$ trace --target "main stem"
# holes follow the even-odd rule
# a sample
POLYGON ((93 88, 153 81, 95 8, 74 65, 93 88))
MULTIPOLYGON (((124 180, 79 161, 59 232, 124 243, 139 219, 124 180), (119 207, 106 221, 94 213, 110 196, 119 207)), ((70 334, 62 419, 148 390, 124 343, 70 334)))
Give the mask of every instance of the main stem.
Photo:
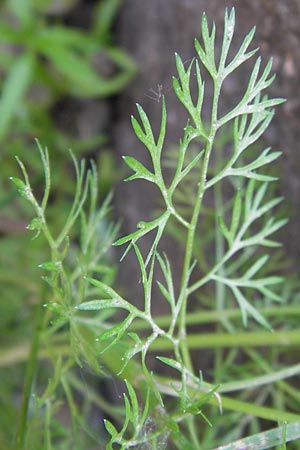
POLYGON ((221 85, 217 77, 214 81, 214 93, 212 105, 211 124, 206 146, 203 162, 200 172, 200 179, 193 212, 189 226, 187 236, 181 284, 184 293, 179 321, 179 328, 180 346, 184 363, 189 370, 193 371, 192 363, 189 350, 186 344, 186 324, 187 302, 189 294, 188 287, 189 277, 189 273, 192 262, 193 249, 198 222, 204 194, 206 187, 207 174, 209 165, 210 157, 217 128, 217 117, 218 101, 221 85))

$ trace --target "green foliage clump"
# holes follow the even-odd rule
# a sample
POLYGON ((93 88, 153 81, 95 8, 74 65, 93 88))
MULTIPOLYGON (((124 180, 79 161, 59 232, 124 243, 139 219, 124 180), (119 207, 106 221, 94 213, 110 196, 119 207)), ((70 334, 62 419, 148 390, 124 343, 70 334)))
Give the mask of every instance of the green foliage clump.
POLYGON ((272 250, 278 246, 272 235, 285 224, 287 220, 274 217, 273 209, 283 199, 268 197, 268 188, 276 179, 267 172, 266 166, 278 158, 281 153, 268 148, 257 151, 254 145, 267 128, 274 114, 273 107, 283 102, 281 98, 269 99, 265 92, 273 80, 270 61, 261 71, 261 58, 256 59, 245 90, 237 104, 225 114, 220 108, 222 85, 243 63, 253 57, 258 50, 248 50, 254 34, 252 29, 234 56, 229 57, 235 24, 235 11, 225 13, 223 40, 219 58, 215 56, 216 25, 210 28, 204 13, 201 26, 202 42, 195 40, 196 57, 187 68, 176 54, 177 76, 173 81, 174 91, 189 115, 177 152, 173 174, 168 182, 162 163, 167 119, 167 108, 163 98, 160 132, 155 138, 149 119, 142 107, 138 105, 138 119, 132 118, 133 129, 151 156, 152 166, 148 169, 134 157, 124 157, 125 162, 134 173, 125 181, 141 179, 157 186, 165 208, 152 220, 139 222, 135 231, 114 241, 115 246, 125 246, 124 264, 128 251, 134 251, 139 265, 143 297, 142 306, 118 292, 106 275, 108 270, 99 260, 110 239, 95 231, 105 216, 106 205, 96 212, 96 172, 93 165, 85 178, 84 170, 75 163, 77 183, 73 205, 61 231, 54 236, 47 224, 46 210, 50 189, 50 171, 47 151, 40 149, 45 175, 45 193, 40 203, 34 196, 26 169, 19 160, 24 179, 12 178, 20 193, 33 206, 36 216, 28 228, 44 234, 51 251, 51 258, 40 266, 49 274, 44 278, 49 287, 42 302, 46 307, 38 318, 29 360, 21 418, 17 441, 19 448, 34 435, 36 424, 29 414, 30 406, 28 400, 36 362, 45 355, 54 365, 53 375, 46 390, 36 398, 33 414, 36 421, 43 420, 39 438, 46 448, 87 448, 78 426, 87 431, 90 409, 84 417, 75 401, 75 392, 81 392, 84 400, 102 409, 109 418, 103 421, 109 437, 101 436, 100 445, 106 441, 106 449, 158 448, 198 449, 227 448, 269 448, 299 439, 299 394, 293 385, 285 380, 300 373, 299 364, 282 367, 280 346, 283 342, 287 356, 292 345, 299 344, 299 332, 294 327, 293 317, 300 312, 298 306, 285 300, 290 297, 282 287, 284 279, 274 273, 274 264, 267 265, 272 250), (77 361, 81 366, 83 360, 99 375, 107 370, 125 382, 124 407, 112 406, 89 386, 83 388, 72 370, 77 361), (175 262, 164 252, 162 238, 170 230, 178 237, 183 250, 179 288, 173 277, 175 262), (61 389, 68 402, 72 427, 70 434, 64 435, 57 424, 58 403, 55 394, 61 389), (205 100, 204 67, 211 79, 213 90, 209 121, 203 121, 202 106, 205 100), (213 158, 224 127, 231 138, 226 153, 213 158), (194 179, 196 183, 189 192, 193 199, 189 209, 182 208, 182 192, 194 179), (154 301, 164 302, 170 313, 158 317, 153 314, 154 301), (201 369, 204 348, 212 349, 213 366, 201 369), (79 227, 76 258, 71 230, 79 227), (203 232, 203 227, 208 210, 214 226, 203 232), (194 70, 198 94, 191 93, 191 77, 194 70), (207 333, 198 328, 202 324, 211 324, 215 332, 207 333), (262 431, 262 419, 274 423, 268 431, 262 431), (146 253, 141 244, 145 238, 151 240, 146 253), (158 286, 162 298, 154 298, 154 285, 158 286), (210 253, 203 264, 203 253, 208 246, 210 253), (87 213, 84 206, 89 197, 91 206, 87 213), (205 203, 208 197, 215 202, 213 207, 205 203), (255 348, 264 346, 264 357, 255 348), (230 200, 223 194, 225 190, 232 193, 230 200), (152 370, 153 355, 156 361, 152 370), (102 244, 97 243, 100 235, 102 244))
MULTIPOLYGON (((4 47, 0 63, 5 81, 2 85, 2 95, 0 105, 0 141, 12 131, 10 126, 14 125, 14 136, 24 134, 24 127, 28 133, 39 133, 39 137, 45 139, 47 130, 49 135, 53 135, 54 125, 48 109, 63 96, 71 96, 77 98, 107 97, 120 91, 131 79, 136 69, 132 60, 114 44, 110 32, 110 28, 119 6, 117 1, 96 2, 92 16, 92 22, 89 30, 64 25, 64 16, 71 8, 72 4, 68 5, 62 2, 61 11, 56 11, 54 1, 39 2, 30 0, 22 2, 14 1, 5 1, 1 7, 0 39, 4 47), (109 74, 101 73, 94 62, 97 56, 102 56, 102 67, 111 65, 109 74)), ((54 134, 59 134, 57 128, 54 134)))
MULTIPOLYGON (((114 164, 112 154, 106 150, 108 141, 104 127, 83 133, 76 129, 76 124, 69 125, 61 116, 61 111, 69 109, 68 113, 75 117, 78 112, 79 105, 102 101, 119 92, 133 76, 136 69, 132 59, 115 44, 111 29, 121 3, 115 0, 97 1, 87 7, 91 12, 91 20, 80 18, 81 25, 76 24, 76 8, 80 7, 79 2, 72 0, 27 0, 23 1, 5 0, 0 5, 1 76, 0 119, 1 170, 0 255, 1 302, 0 309, 1 343, 3 348, 8 348, 2 354, 0 394, 1 399, 0 428, 0 448, 8 449, 16 424, 16 418, 24 375, 24 366, 30 345, 36 305, 49 300, 40 270, 50 270, 51 264, 42 265, 49 259, 48 242, 37 235, 46 233, 48 237, 59 236, 60 244, 53 241, 51 245, 51 255, 54 245, 64 245, 67 252, 68 277, 76 269, 74 282, 88 258, 91 268, 98 257, 99 265, 93 270, 100 271, 108 283, 113 281, 115 268, 103 258, 101 251, 110 243, 111 226, 107 215, 109 207, 107 202, 89 225, 83 222, 84 216, 81 210, 88 197, 93 196, 91 210, 95 210, 96 196, 103 198, 111 188, 114 175, 107 176, 114 164), (43 170, 36 155, 34 138, 47 142, 51 151, 52 163, 55 167, 50 176, 47 152, 42 151, 44 165, 47 169, 47 192, 39 211, 36 203, 19 202, 17 191, 11 191, 9 177, 14 171, 14 155, 18 155, 30 168, 30 188, 22 190, 22 183, 15 180, 23 196, 31 190, 37 200, 43 195, 43 170), (88 175, 89 181, 85 181, 86 167, 75 165, 78 178, 77 192, 73 207, 74 174, 68 148, 72 148, 77 159, 85 153, 97 153, 96 165, 101 165, 100 173, 101 183, 95 178, 96 168, 88 175), (99 252, 96 259, 91 255, 90 238, 99 252), (36 207, 37 217, 28 224, 32 205, 36 207), (85 237, 86 242, 78 243, 84 226, 89 236, 85 237), (38 237, 32 240, 25 231, 26 226, 38 237), (65 241, 64 231, 69 231, 69 246, 65 241), (47 203, 47 224, 43 220, 47 203), (93 177, 93 194, 89 193, 93 177), (70 209, 70 217, 66 220, 66 212, 70 209), (103 245, 100 236, 108 240, 103 245)), ((30 413, 34 427, 29 428, 29 448, 41 448, 41 419, 35 421, 46 403, 42 403, 42 408, 31 405, 30 413), (36 440, 31 437, 35 428, 36 440)), ((43 389, 54 372, 56 380, 49 392, 51 399, 64 365, 57 369, 43 365, 37 383, 43 389)), ((63 409, 58 401, 53 409, 53 416, 63 409)), ((48 327, 48 318, 44 318, 43 327, 48 327)), ((61 428, 57 433, 60 437, 66 432, 61 428)), ((53 424, 56 431, 60 427, 56 420, 53 424)), ((107 108, 102 114, 107 122, 107 108)), ((37 387, 35 400, 41 392, 37 387)), ((65 326, 65 319, 61 319, 61 327, 65 326)), ((61 311, 62 306, 54 305, 61 311)))

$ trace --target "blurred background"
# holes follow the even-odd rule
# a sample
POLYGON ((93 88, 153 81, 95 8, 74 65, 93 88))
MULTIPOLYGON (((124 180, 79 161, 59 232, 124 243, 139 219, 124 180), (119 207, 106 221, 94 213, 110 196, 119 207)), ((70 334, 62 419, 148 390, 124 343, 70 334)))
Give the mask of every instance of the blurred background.
MULTIPOLYGON (((61 216, 69 203, 73 188, 73 172, 70 167, 70 148, 77 158, 94 158, 99 172, 99 187, 101 199, 114 189, 113 216, 115 220, 122 219, 121 234, 134 231, 138 220, 148 220, 157 206, 156 193, 151 191, 146 183, 136 188, 136 183, 120 184, 125 173, 121 155, 136 155, 147 164, 147 156, 131 130, 130 115, 135 113, 135 102, 141 103, 157 131, 160 121, 162 94, 166 96, 168 113, 167 147, 175 146, 185 122, 185 113, 172 92, 172 76, 175 72, 174 51, 178 52, 186 63, 194 57, 193 38, 199 34, 202 11, 206 11, 209 21, 214 20, 221 31, 225 7, 235 6, 237 23, 233 48, 237 49, 246 33, 256 24, 257 29, 252 48, 259 46, 265 63, 272 56, 277 78, 269 90, 270 96, 285 97, 288 101, 279 107, 265 137, 265 145, 284 152, 274 169, 280 178, 276 190, 285 197, 284 208, 291 219, 280 234, 292 268, 299 271, 300 153, 299 149, 300 133, 299 121, 300 107, 300 6, 299 0, 246 0, 242 1, 201 0, 1 0, 0 7, 0 272, 1 292, 0 313, 1 347, 15 349, 0 355, 0 365, 4 371, 0 381, 0 421, 1 425, 0 448, 7 449, 11 438, 24 367, 17 365, 22 359, 22 340, 31 334, 32 306, 36 303, 42 283, 37 265, 47 259, 47 248, 41 239, 32 240, 25 228, 29 220, 30 208, 18 200, 18 196, 9 181, 9 176, 19 173, 13 156, 18 155, 30 169, 33 185, 37 192, 42 189, 42 175, 35 139, 48 148, 53 169, 51 204, 48 212, 50 222, 59 229, 61 216), (15 404, 11 404, 11 391, 15 396, 15 404)), ((247 64, 233 78, 223 91, 223 109, 235 104, 248 77, 247 64)), ((118 277, 119 283, 135 294, 131 281, 138 279, 138 271, 130 254, 128 263, 123 265, 118 277)), ((171 257, 178 257, 178 249, 170 244, 171 257)))

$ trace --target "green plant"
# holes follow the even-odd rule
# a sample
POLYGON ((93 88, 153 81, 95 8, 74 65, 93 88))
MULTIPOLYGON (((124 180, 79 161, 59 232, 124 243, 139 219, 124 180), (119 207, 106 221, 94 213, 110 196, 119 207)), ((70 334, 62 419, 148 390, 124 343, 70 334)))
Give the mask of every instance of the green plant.
MULTIPOLYGON (((136 70, 133 61, 115 44, 111 27, 121 3, 117 0, 98 1, 85 7, 91 14, 91 21, 82 19, 80 27, 74 21, 78 1, 32 0, 24 1, 4 0, 0 6, 1 75, 0 120, 1 163, 0 265, 1 295, 2 301, 0 306, 1 346, 8 347, 9 351, 2 354, 0 393, 0 448, 7 449, 10 443, 18 407, 16 400, 20 395, 24 374, 24 364, 30 343, 36 306, 43 297, 46 304, 48 296, 37 265, 50 258, 46 240, 39 238, 32 240, 24 231, 31 213, 30 205, 18 201, 18 194, 12 190, 8 179, 14 169, 12 155, 19 155, 30 168, 30 183, 37 200, 43 193, 43 171, 36 156, 34 136, 48 144, 51 149, 51 160, 54 167, 51 176, 51 197, 47 205, 47 227, 55 237, 64 227, 65 213, 71 206, 74 185, 72 167, 67 149, 71 148, 76 156, 97 151, 96 165, 100 167, 99 172, 100 184, 95 181, 100 198, 104 198, 110 190, 116 174, 112 169, 113 161, 112 153, 104 150, 107 140, 105 123, 108 119, 107 98, 120 91, 133 76, 136 70), (103 105, 101 117, 105 124, 82 134, 77 123, 62 123, 61 110, 77 117, 79 107, 92 104, 103 105)), ((64 397, 59 383, 55 400, 46 398, 42 408, 36 408, 36 414, 29 408, 29 415, 33 420, 28 422, 28 430, 36 429, 36 442, 32 437, 32 430, 27 433, 30 438, 29 448, 42 448, 41 422, 47 402, 49 423, 57 430, 59 425, 50 419, 51 414, 62 414, 63 406, 58 404, 64 397)), ((36 400, 54 371, 58 377, 66 368, 55 369, 56 363, 53 358, 53 365, 48 362, 37 366, 32 375, 37 383, 36 400)), ((73 238, 68 251, 68 277, 75 269, 74 257, 80 265, 84 254, 78 255, 79 226, 77 221, 73 231, 73 238)), ((94 245, 99 249, 106 245, 95 236, 110 226, 108 218, 101 218, 96 230, 89 229, 89 233, 94 233, 94 245)), ((107 281, 112 280, 115 268, 103 259, 99 267, 106 272, 107 281)), ((66 432, 63 441, 67 442, 70 437, 66 432)), ((34 221, 31 226, 38 227, 38 221, 34 221)), ((49 350, 53 343, 49 337, 49 350)), ((89 402, 84 402, 87 411, 89 402)), ((80 382, 80 376, 74 379, 80 382)), ((107 210, 107 204, 102 211, 107 210)))
MULTIPOLYGON (((124 412, 110 408, 102 401, 101 405, 112 419, 104 421, 109 437, 106 449, 152 448, 208 449, 231 442, 224 449, 240 446, 256 449, 269 448, 299 439, 299 392, 286 379, 300 373, 299 364, 282 368, 279 345, 284 342, 285 348, 299 344, 300 336, 292 320, 299 312, 299 306, 287 301, 282 287, 283 277, 268 272, 265 266, 272 248, 278 245, 271 236, 286 223, 285 219, 276 219, 271 211, 283 199, 266 197, 268 185, 276 179, 260 169, 278 158, 281 153, 268 148, 258 153, 250 151, 271 121, 274 113, 272 108, 283 102, 280 98, 270 99, 263 93, 275 78, 271 74, 271 62, 260 72, 260 57, 256 60, 242 99, 228 112, 223 112, 220 103, 222 83, 243 63, 255 55, 257 50, 247 51, 254 34, 254 29, 246 36, 235 56, 229 61, 228 55, 235 27, 235 12, 225 13, 224 32, 220 56, 217 63, 215 56, 215 26, 210 30, 204 13, 201 27, 203 44, 195 40, 196 57, 186 70, 180 57, 176 55, 178 78, 173 79, 174 91, 190 116, 178 148, 176 166, 170 181, 166 183, 162 163, 167 113, 163 98, 161 125, 158 137, 154 136, 149 119, 141 106, 137 106, 140 121, 132 117, 133 129, 150 154, 153 167, 147 168, 135 158, 126 156, 124 161, 134 173, 126 181, 141 179, 157 185, 165 206, 153 221, 137 223, 137 230, 115 242, 116 246, 127 245, 124 256, 130 251, 135 252, 140 269, 140 279, 143 289, 143 305, 139 307, 119 293, 90 262, 93 258, 87 253, 73 276, 66 270, 70 227, 81 213, 87 193, 91 192, 91 203, 95 212, 96 194, 95 171, 88 173, 86 185, 78 168, 75 203, 66 225, 55 240, 49 233, 44 215, 50 186, 48 154, 41 150, 46 180, 45 196, 39 204, 33 196, 25 166, 19 162, 26 182, 12 178, 18 188, 35 209, 37 216, 30 228, 44 233, 51 247, 51 260, 41 266, 51 274, 46 279, 55 297, 47 301, 48 315, 56 317, 56 326, 44 324, 45 342, 64 324, 69 323, 70 329, 59 334, 63 338, 55 347, 69 364, 85 359, 93 370, 99 370, 99 363, 125 381, 128 394, 124 394, 124 412), (162 238, 172 223, 183 244, 184 254, 180 287, 176 289, 172 273, 174 264, 163 250, 162 238), (213 190, 216 207, 213 211, 215 220, 214 241, 200 230, 199 218, 208 208, 204 201, 213 190), (212 163, 218 135, 224 127, 229 128, 232 138, 231 153, 224 163, 212 163), (204 66, 211 78, 214 91, 209 122, 203 122, 201 111, 205 93, 200 64, 204 66), (190 352, 205 348, 214 349, 214 365, 209 374, 200 372, 196 359, 190 352), (180 191, 186 180, 194 178, 197 173, 191 212, 181 209, 180 191), (153 301, 167 302, 170 313, 156 318, 152 313, 153 301), (203 237, 204 246, 208 241, 213 257, 197 260, 197 251, 203 237), (191 332, 194 324, 215 324, 214 333, 191 332), (262 427, 261 419, 271 422, 280 422, 279 428, 258 434, 262 427), (230 183, 232 200, 223 198, 221 186, 231 179, 239 181, 230 183), (191 94, 190 79, 194 67, 198 94, 191 94), (72 357, 63 346, 69 332, 71 336, 72 357), (151 370, 149 357, 152 353, 158 361, 158 370, 151 370), (255 348, 263 346, 270 347, 272 351, 263 357, 255 348), (149 239, 148 251, 143 253, 140 244, 145 237, 149 239), (153 284, 157 285, 162 295, 158 301, 153 295, 153 284), (196 152, 191 158, 189 151, 193 145, 196 152), (250 331, 239 331, 241 324, 250 331), (238 347, 243 348, 242 355, 236 351, 238 347), (240 392, 239 398, 230 394, 240 392)), ((68 398, 72 414, 75 442, 80 442, 76 425, 79 414, 71 394, 72 379, 61 375, 61 363, 57 363, 53 380, 60 380, 68 398)), ((45 427, 45 438, 49 449, 54 447, 49 422, 50 412, 45 427)), ((88 220, 83 218, 83 243, 89 234, 88 220)), ((18 436, 25 438, 27 413, 23 411, 23 426, 18 436)), ((40 396, 39 406, 51 402, 51 396, 40 396)), ((91 239, 89 245, 90 252, 95 251, 91 239)), ((88 216, 93 224, 94 213, 88 216)))
MULTIPOLYGON (((22 134, 25 127, 29 133, 39 133, 39 137, 52 139, 54 124, 49 112, 50 107, 64 95, 82 99, 87 98, 103 98, 120 91, 132 77, 135 71, 135 66, 132 60, 113 43, 110 32, 110 28, 119 6, 119 1, 97 2, 93 9, 93 19, 89 30, 64 25, 63 16, 72 6, 72 2, 61 6, 62 11, 57 13, 55 22, 53 18, 54 1, 38 2, 32 0, 20 3, 13 0, 6 0, 1 7, 0 40, 4 45, 0 65, 5 81, 2 85, 2 95, 0 105, 0 141, 11 131, 12 124, 15 128, 14 133, 22 134), (97 68, 95 57, 102 57, 101 69, 97 68), (109 75, 101 72, 107 65, 111 65, 109 75)), ((60 142, 70 144, 66 138, 63 133, 59 133, 60 142)), ((76 146, 76 139, 72 143, 76 146)), ((56 129, 57 136, 60 131, 56 129)))
MULTIPOLYGON (((14 449, 39 449, 43 445, 47 448, 52 448, 53 443, 58 439, 60 448, 94 448, 96 437, 87 425, 88 417, 81 417, 75 400, 85 389, 81 373, 76 373, 75 366, 83 367, 84 363, 97 374, 104 373, 92 344, 89 328, 85 329, 73 318, 72 311, 74 305, 81 302, 92 291, 85 281, 84 276, 95 274, 110 284, 114 277, 114 267, 109 265, 109 258, 106 254, 117 229, 109 223, 107 216, 109 209, 109 197, 98 210, 97 203, 99 186, 96 169, 94 164, 87 170, 84 160, 79 166, 72 154, 76 177, 76 184, 73 202, 68 213, 64 215, 64 224, 58 233, 55 227, 49 225, 46 213, 50 193, 51 177, 48 151, 43 149, 38 144, 45 176, 45 190, 41 202, 35 196, 25 167, 22 162, 18 159, 24 178, 24 183, 20 178, 11 177, 19 192, 30 204, 36 215, 27 228, 35 233, 34 239, 43 234, 49 246, 51 259, 38 265, 45 272, 43 292, 33 292, 33 301, 36 312, 35 325, 30 345, 28 341, 16 343, 14 348, 21 350, 21 361, 30 348, 25 378, 20 416, 14 449), (58 423, 57 414, 65 415, 65 420, 70 420, 70 434, 58 423), (49 368, 43 364, 37 365, 39 358, 43 359, 43 352, 48 361, 49 368), (32 393, 33 382, 37 383, 38 389, 32 393), (33 403, 29 400, 34 393, 33 403)), ((88 415, 92 403, 97 402, 102 405, 101 395, 95 394, 93 401, 83 397, 83 407, 88 415)), ((12 345, 8 354, 8 365, 16 361, 12 345)), ((101 313, 96 320, 98 324, 102 321, 101 313)))
MULTIPOLYGON (((13 0, 5 0, 0 7, 1 18, 0 23, 1 57, 0 62, 1 78, 0 119, 1 165, 1 204, 9 210, 8 206, 13 200, 6 181, 12 170, 12 156, 17 154, 21 157, 26 154, 26 159, 32 168, 39 169, 32 146, 35 138, 47 143, 51 149, 51 156, 56 169, 52 177, 52 196, 56 196, 55 215, 59 216, 59 208, 63 212, 66 207, 65 197, 72 194, 72 178, 65 175, 69 173, 69 162, 68 153, 65 149, 71 148, 77 157, 87 152, 98 152, 98 159, 108 163, 107 153, 98 151, 108 142, 105 130, 108 111, 104 104, 98 123, 103 121, 103 125, 95 129, 82 132, 80 123, 69 125, 67 121, 61 117, 63 110, 68 116, 73 115, 78 118, 78 110, 96 99, 98 103, 122 90, 135 73, 136 68, 131 58, 115 45, 111 30, 111 26, 120 6, 120 2, 115 0, 99 1, 90 7, 92 20, 83 22, 81 27, 74 25, 71 19, 76 9, 75 1, 63 1, 58 3, 53 0, 42 1, 30 0, 19 3, 13 0), (62 186, 60 181, 63 177, 66 181, 62 186)), ((3 213, 4 219, 17 221, 14 211, 3 213)), ((42 178, 42 173, 36 173, 36 178, 42 178)))

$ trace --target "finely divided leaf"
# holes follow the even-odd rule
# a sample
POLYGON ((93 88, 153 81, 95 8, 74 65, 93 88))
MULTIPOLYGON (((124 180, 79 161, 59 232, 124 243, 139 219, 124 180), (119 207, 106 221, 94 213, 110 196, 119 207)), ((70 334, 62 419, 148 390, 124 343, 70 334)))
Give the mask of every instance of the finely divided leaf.
POLYGON ((124 156, 123 158, 126 164, 134 171, 135 171, 135 174, 125 179, 125 181, 129 181, 140 178, 155 183, 155 175, 147 169, 144 165, 134 158, 129 156, 124 156))
POLYGON ((76 306, 75 308, 79 310, 100 310, 110 308, 120 308, 125 309, 129 311, 131 311, 132 307, 129 303, 123 300, 123 301, 118 298, 110 299, 92 300, 85 302, 84 302, 76 306))

